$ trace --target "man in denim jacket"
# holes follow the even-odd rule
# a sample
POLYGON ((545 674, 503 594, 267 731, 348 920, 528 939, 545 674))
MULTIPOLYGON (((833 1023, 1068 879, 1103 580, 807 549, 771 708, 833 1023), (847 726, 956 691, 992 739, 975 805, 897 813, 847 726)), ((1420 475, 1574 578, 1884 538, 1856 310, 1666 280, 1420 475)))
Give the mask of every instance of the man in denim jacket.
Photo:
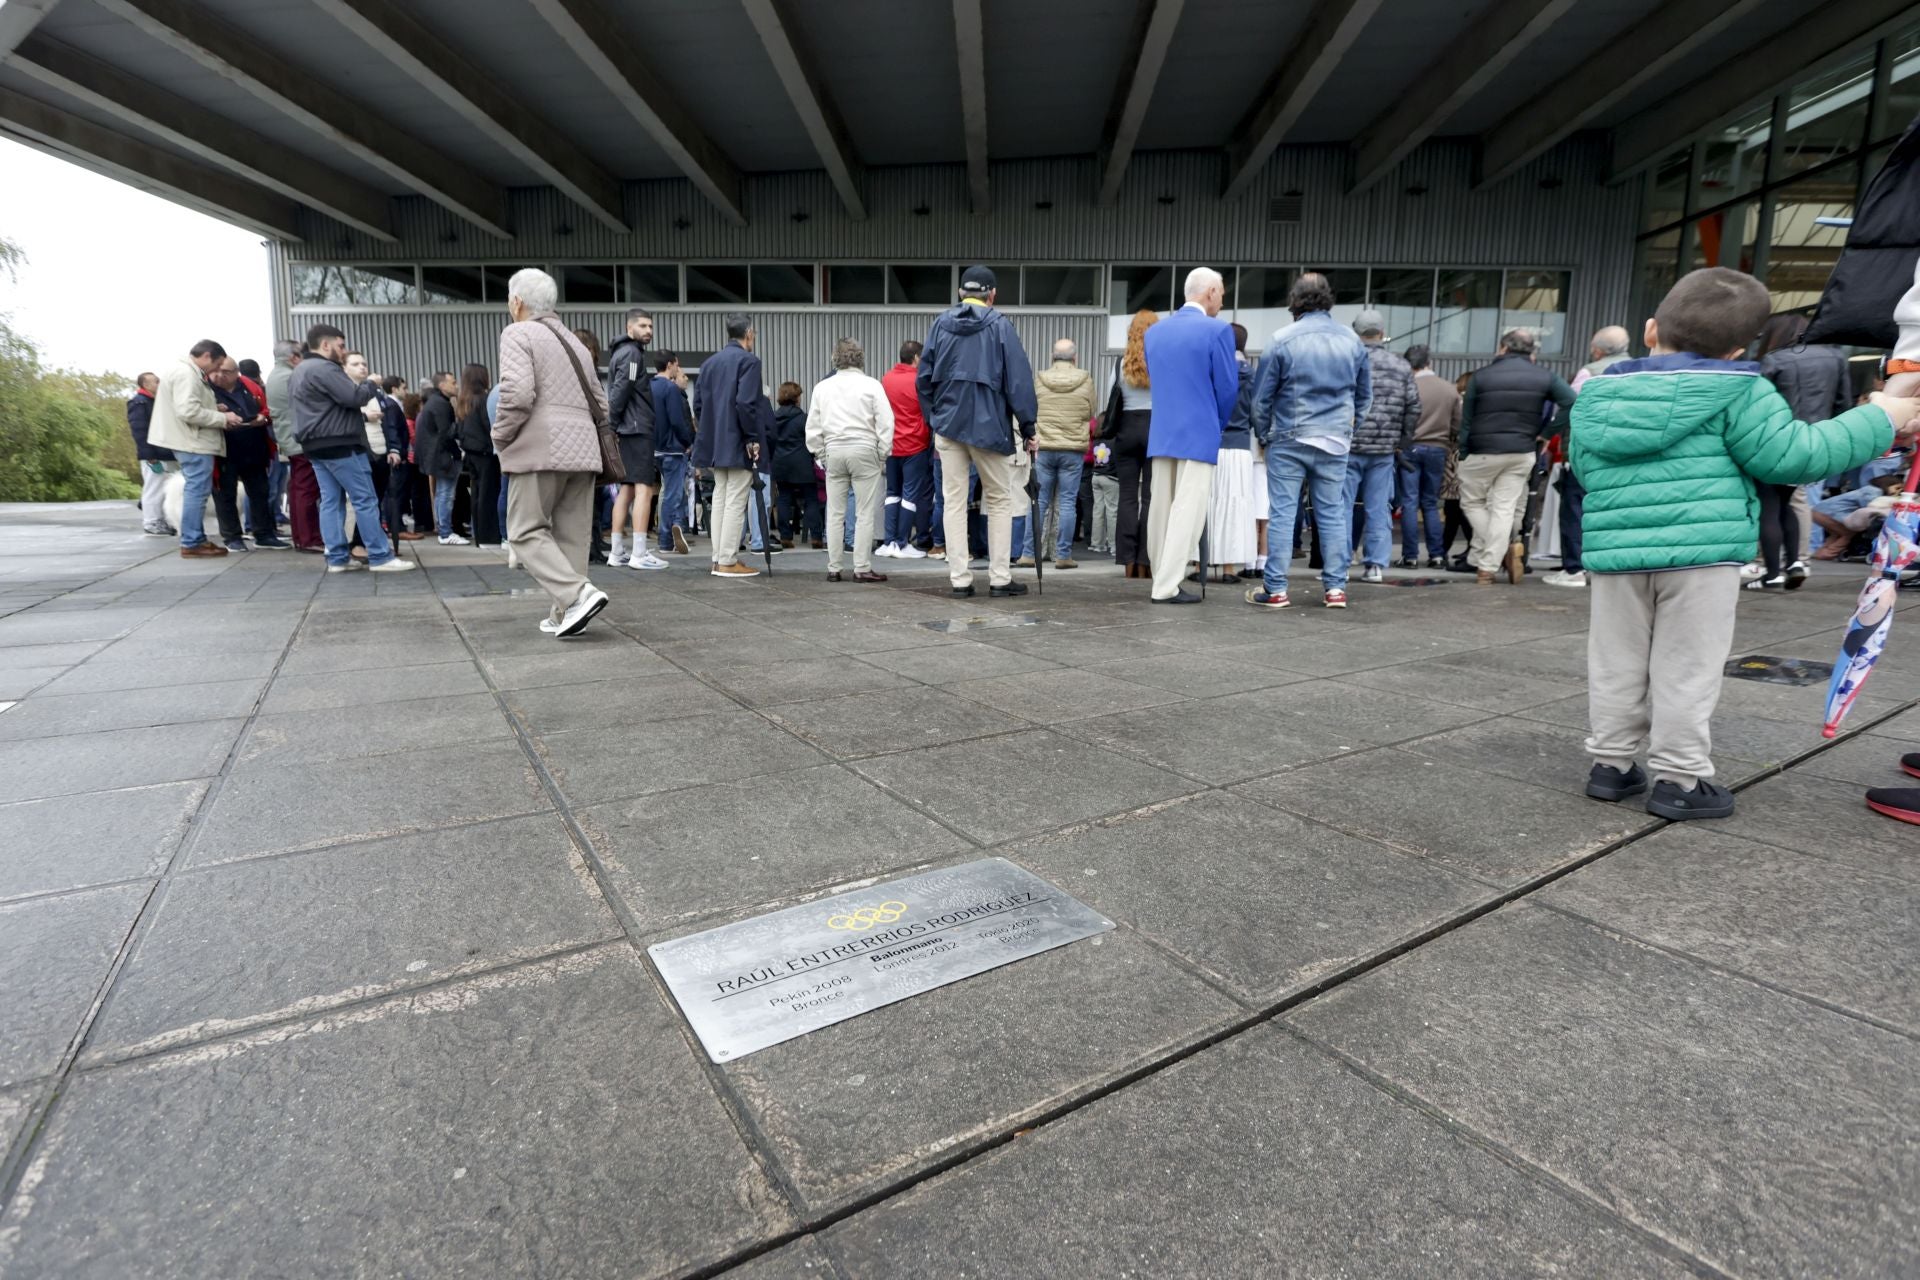
POLYGON ((1361 339, 1331 316, 1333 293, 1324 275, 1306 272, 1293 283, 1287 304, 1296 322, 1274 333, 1262 358, 1251 411, 1251 429, 1267 449, 1270 546, 1280 550, 1268 556, 1262 586, 1246 593, 1247 603, 1266 608, 1288 608, 1289 547, 1302 485, 1310 484, 1323 558, 1324 604, 1331 608, 1344 608, 1352 547, 1346 482, 1355 421, 1366 414, 1371 401, 1370 361, 1361 339))

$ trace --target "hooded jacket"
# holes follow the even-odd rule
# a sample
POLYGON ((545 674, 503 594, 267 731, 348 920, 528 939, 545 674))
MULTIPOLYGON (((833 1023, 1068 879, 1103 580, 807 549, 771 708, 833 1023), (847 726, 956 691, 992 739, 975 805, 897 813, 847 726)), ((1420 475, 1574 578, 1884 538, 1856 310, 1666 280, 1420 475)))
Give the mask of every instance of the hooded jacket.
POLYGON ((367 451, 369 444, 366 420, 361 410, 378 392, 371 379, 356 384, 342 366, 329 359, 317 356, 303 360, 293 371, 290 390, 295 436, 305 452, 316 453, 321 450, 367 451))
POLYGON ((1084 454, 1088 446, 1091 420, 1097 412, 1094 383, 1091 373, 1068 360, 1055 359, 1048 368, 1035 376, 1037 445, 1041 449, 1084 454))
POLYGON ((1034 438, 1037 409, 1032 368, 1011 321, 982 300, 964 300, 935 319, 929 331, 916 379, 920 405, 933 434, 988 452, 1013 454, 1013 422, 1023 440, 1034 438))
POLYGON ((172 450, 149 443, 150 423, 154 405, 154 396, 143 390, 136 390, 135 394, 126 401, 127 419, 136 450, 136 458, 140 461, 173 461, 172 450))
POLYGON ((462 460, 455 436, 454 416, 451 403, 437 387, 428 391, 415 422, 414 449, 414 463, 421 473, 442 481, 455 481, 461 473, 462 460))
POLYGON ((1796 421, 1786 402, 1754 363, 1716 360, 1682 352, 1617 363, 1585 384, 1572 412, 1571 462, 1585 489, 1582 565, 1590 573, 1630 573, 1745 563, 1756 553, 1758 501, 1753 481, 1795 485, 1844 471, 1885 452, 1893 440, 1892 424, 1883 410, 1867 405, 1814 424, 1796 421))
POLYGON ((607 356, 609 374, 607 392, 610 420, 617 434, 624 436, 650 436, 654 434, 656 413, 652 393, 652 380, 644 345, 624 334, 612 347, 607 356))

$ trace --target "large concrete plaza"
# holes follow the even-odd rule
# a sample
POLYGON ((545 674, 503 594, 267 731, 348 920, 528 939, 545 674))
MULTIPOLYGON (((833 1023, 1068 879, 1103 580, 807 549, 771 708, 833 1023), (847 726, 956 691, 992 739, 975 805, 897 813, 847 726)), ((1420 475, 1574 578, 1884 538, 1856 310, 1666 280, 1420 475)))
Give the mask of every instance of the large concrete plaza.
MULTIPOLYGON (((1257 613, 1220 587, 1201 608, 1155 609, 1110 566, 1048 576, 1043 598, 952 600, 937 564, 899 572, 886 587, 826 584, 819 554, 780 556, 772 579, 601 572, 614 603, 583 637, 556 643, 534 627, 546 605, 497 555, 420 543, 421 574, 324 576, 317 557, 264 553, 184 563, 122 504, 0 511, 0 758, 0 1274, 12 1277, 506 1276, 1915 1276, 1920 1263, 1920 832, 1869 813, 1859 797, 1920 743, 1920 614, 1908 616, 1838 743, 1817 736, 1822 688, 1727 681, 1714 745, 1740 814, 1685 830, 1582 796, 1586 596, 1542 587, 1355 586, 1353 609, 1257 613), (1025 866, 1114 919, 1117 929, 714 1067, 663 990, 646 945, 870 880, 989 853, 1025 866)), ((1861 571, 1840 566, 1798 594, 1743 598, 1736 651, 1830 660, 1861 571)))

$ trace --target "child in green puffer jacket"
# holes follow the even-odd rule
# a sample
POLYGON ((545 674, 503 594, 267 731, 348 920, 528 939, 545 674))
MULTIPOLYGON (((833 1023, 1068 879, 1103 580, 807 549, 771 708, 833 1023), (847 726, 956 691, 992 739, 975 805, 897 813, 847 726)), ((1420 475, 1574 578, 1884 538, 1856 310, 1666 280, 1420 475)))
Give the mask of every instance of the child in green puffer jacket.
POLYGON ((1592 586, 1589 647, 1590 797, 1614 801, 1648 791, 1648 778, 1634 759, 1647 746, 1653 783, 1646 810, 1673 820, 1730 816, 1733 794, 1712 782, 1709 724, 1732 643, 1741 566, 1756 553, 1758 503, 1753 482, 1800 484, 1859 466, 1920 429, 1920 402, 1883 396, 1820 424, 1799 423, 1757 364, 1737 360, 1771 312, 1770 295, 1753 277, 1721 267, 1685 275, 1671 290, 1644 329, 1650 358, 1618 362, 1587 382, 1573 410, 1568 456, 1586 491, 1582 558, 1592 586))

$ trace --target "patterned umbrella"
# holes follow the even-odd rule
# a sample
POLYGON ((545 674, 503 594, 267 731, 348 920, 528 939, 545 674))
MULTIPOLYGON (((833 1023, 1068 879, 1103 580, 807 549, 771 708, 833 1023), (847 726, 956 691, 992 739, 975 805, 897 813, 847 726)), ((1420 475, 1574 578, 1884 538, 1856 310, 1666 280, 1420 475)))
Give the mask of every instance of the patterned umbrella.
POLYGON ((1902 571, 1920 561, 1920 491, 1920 456, 1916 458, 1903 487, 1877 538, 1870 564, 1870 574, 1844 636, 1826 702, 1823 737, 1833 738, 1884 648, 1892 623, 1898 584, 1902 571))

